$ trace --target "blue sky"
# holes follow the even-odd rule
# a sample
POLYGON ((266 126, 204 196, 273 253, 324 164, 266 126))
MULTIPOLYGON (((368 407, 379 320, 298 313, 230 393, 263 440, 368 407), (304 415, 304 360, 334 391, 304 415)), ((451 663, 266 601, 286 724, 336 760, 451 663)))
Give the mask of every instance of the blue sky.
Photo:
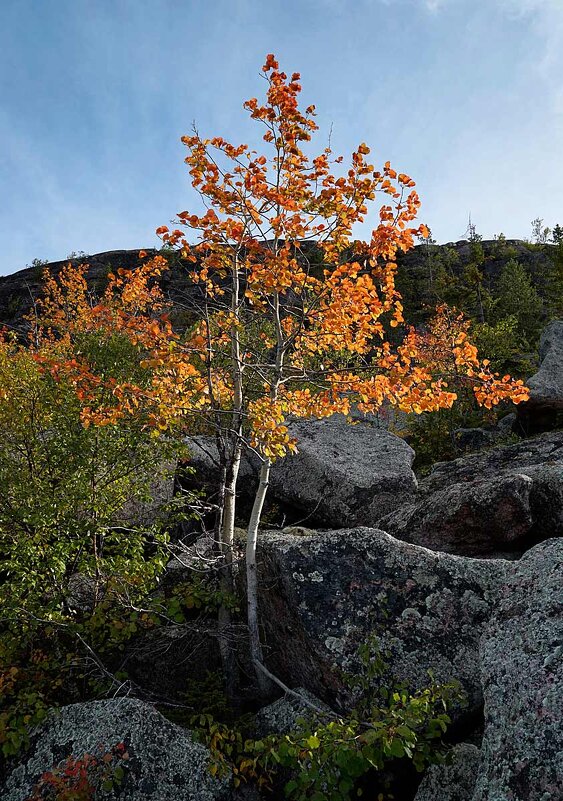
POLYGON ((95 252, 157 245, 154 228, 169 222, 177 211, 196 207, 179 139, 195 121, 202 135, 222 135, 232 142, 257 142, 257 127, 241 109, 244 99, 264 93, 259 72, 266 53, 274 52, 286 72, 301 71, 304 102, 317 104, 321 150, 332 124, 332 149, 345 155, 362 140, 371 145, 374 163, 390 162, 416 179, 423 204, 421 215, 439 242, 462 238, 470 215, 485 238, 501 232, 510 237, 530 236, 530 220, 541 216, 549 226, 563 221, 563 0, 209 0, 1 0, 0 11, 0 275, 22 268, 34 259, 64 259, 71 251, 95 252))

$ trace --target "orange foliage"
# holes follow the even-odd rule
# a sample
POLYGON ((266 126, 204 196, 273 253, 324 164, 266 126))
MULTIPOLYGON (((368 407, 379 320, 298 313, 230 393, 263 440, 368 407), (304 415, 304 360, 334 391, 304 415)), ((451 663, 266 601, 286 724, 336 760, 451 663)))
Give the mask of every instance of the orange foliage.
POLYGON ((249 444, 270 461, 295 449, 285 425, 288 415, 324 417, 338 411, 347 414, 355 402, 362 411, 375 411, 386 401, 408 412, 420 413, 450 406, 456 398, 447 381, 461 375, 472 385, 478 402, 489 408, 507 398, 519 402, 528 398, 523 383, 492 374, 467 338, 467 323, 443 306, 425 335, 408 328, 401 340, 392 331, 403 323, 401 298, 395 286, 396 254, 412 248, 415 236, 428 236, 426 225, 413 226, 420 204, 413 179, 386 163, 378 170, 369 161, 370 149, 362 142, 352 154, 346 171, 328 146, 314 158, 304 152, 317 129, 314 106, 299 110, 300 76, 284 74, 271 54, 262 68, 268 85, 265 104, 252 97, 243 106, 261 127, 270 158, 242 144, 235 147, 220 137, 204 139, 197 133, 183 137, 192 184, 205 201, 205 213, 179 212, 176 230, 161 225, 156 231, 166 245, 177 248, 190 265, 191 280, 201 288, 200 321, 183 336, 175 333, 163 312, 164 302, 155 280, 167 266, 160 256, 145 262, 136 270, 113 275, 100 302, 89 303, 84 268, 63 269, 58 281, 48 277, 40 313, 43 339, 67 345, 81 331, 120 332, 142 351, 148 378, 144 385, 109 383, 76 355, 49 368, 71 374, 84 404, 84 423, 102 425, 148 406, 147 424, 162 430, 178 418, 193 426, 200 418, 220 427, 233 414, 233 431, 244 432, 249 444), (378 194, 385 198, 369 242, 353 239, 353 225, 362 222, 378 194), (112 392, 112 404, 94 403, 100 382, 112 392))

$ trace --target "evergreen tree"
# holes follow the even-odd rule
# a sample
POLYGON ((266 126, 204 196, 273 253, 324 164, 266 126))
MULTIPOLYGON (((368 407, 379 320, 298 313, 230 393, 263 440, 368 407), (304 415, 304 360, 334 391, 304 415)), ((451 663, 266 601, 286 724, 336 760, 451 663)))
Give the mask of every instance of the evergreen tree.
POLYGON ((531 222, 532 228, 532 232, 533 240, 534 244, 541 245, 545 245, 548 241, 551 232, 549 227, 544 227, 544 222, 542 218, 536 218, 531 222))
POLYGON ((552 240, 554 244, 559 245, 563 245, 563 228, 560 224, 556 224, 552 232, 552 240))
POLYGON ((502 320, 512 316, 517 319, 521 347, 535 347, 542 325, 542 301, 532 283, 530 277, 523 266, 514 259, 510 259, 504 266, 498 281, 496 289, 497 298, 494 309, 494 321, 498 323, 502 320))
POLYGON ((550 254, 551 266, 548 272, 546 287, 546 300, 547 314, 549 319, 563 319, 563 227, 557 224, 552 231, 552 240, 554 247, 550 247, 550 254))
POLYGON ((468 234, 470 246, 470 261, 465 265, 462 280, 467 289, 467 305, 463 310, 482 324, 487 321, 492 304, 492 297, 490 292, 484 285, 485 279, 483 268, 485 261, 485 255, 482 243, 483 236, 476 232, 476 227, 469 217, 468 234))

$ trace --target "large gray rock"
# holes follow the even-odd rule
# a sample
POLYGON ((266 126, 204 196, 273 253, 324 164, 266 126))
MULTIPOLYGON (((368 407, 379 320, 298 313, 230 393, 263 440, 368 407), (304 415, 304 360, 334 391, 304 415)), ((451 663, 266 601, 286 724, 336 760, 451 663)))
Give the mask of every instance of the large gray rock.
POLYGON ((275 463, 272 472, 270 485, 272 494, 278 499, 302 510, 303 514, 322 524, 341 527, 370 524, 382 515, 395 509, 414 497, 417 483, 411 467, 414 460, 414 452, 406 442, 388 431, 365 422, 347 423, 343 416, 336 415, 321 421, 300 420, 290 424, 289 433, 297 439, 298 453, 275 463))
POLYGON ((518 415, 526 430, 546 430, 554 427, 563 421, 563 320, 555 320, 550 323, 542 333, 540 341, 540 366, 537 373, 530 378, 526 383, 530 391, 529 401, 518 406, 518 415))
POLYGON ((563 540, 551 540, 538 545, 516 563, 502 594, 499 607, 485 631, 481 645, 482 678, 485 698, 485 733, 482 746, 482 760, 473 801, 497 801, 504 798, 513 801, 552 801, 563 798, 563 540))
MULTIPOLYGON (((339 527, 370 524, 382 515, 395 509, 415 496, 417 481, 411 468, 415 453, 405 441, 376 424, 355 419, 351 425, 342 414, 322 420, 297 420, 289 424, 289 434, 297 439, 298 453, 275 462, 272 468, 267 503, 270 509, 273 503, 279 505, 295 519, 306 518, 308 523, 339 527)), ((201 436, 188 439, 191 454, 190 465, 195 469, 192 486, 204 488, 211 503, 217 488, 218 456, 214 438, 201 436)), ((246 453, 242 459, 237 488, 237 507, 239 518, 248 519, 257 486, 260 466, 259 461, 252 453, 246 453)))
POLYGON ((533 525, 530 497, 533 481, 527 475, 515 474, 487 480, 478 480, 468 483, 457 483, 431 494, 428 498, 417 504, 408 505, 380 519, 377 525, 399 539, 435 550, 471 556, 486 556, 502 554, 516 548, 521 548, 533 525))
POLYGON ((50 770, 70 757, 81 758, 86 752, 94 755, 123 742, 130 757, 125 765, 125 777, 117 791, 105 793, 104 798, 122 801, 217 801, 228 797, 228 779, 213 779, 208 770, 209 752, 204 746, 195 742, 187 731, 168 721, 152 707, 135 699, 120 698, 63 707, 59 713, 52 713, 35 737, 31 751, 25 755, 24 760, 8 777, 0 794, 2 801, 26 801, 42 773, 50 770))
POLYGON ((263 708, 257 713, 255 720, 256 733, 259 738, 270 734, 285 735, 298 728, 300 720, 319 716, 319 709, 327 718, 334 715, 329 707, 304 688, 297 688, 295 691, 300 697, 288 693, 274 702, 263 708))
POLYGON ((377 521, 378 526, 399 538, 437 550, 474 556, 509 555, 517 556, 543 539, 563 535, 563 432, 554 432, 435 465, 428 477, 420 482, 416 501, 377 521))
POLYGON ((142 500, 138 498, 128 500, 119 513, 119 521, 122 525, 148 528, 167 517, 166 508, 174 496, 175 484, 175 475, 177 468, 177 461, 167 461, 146 475, 150 478, 150 485, 148 489, 149 498, 142 500))
POLYGON ((447 763, 434 765, 429 768, 419 787, 414 801, 471 801, 473 795, 480 758, 480 750, 474 745, 463 743, 453 747, 447 763))
POLYGON ((468 695, 470 708, 474 710, 482 703, 478 657, 478 643, 482 629, 498 600, 498 592, 512 563, 500 560, 477 560, 437 553, 399 541, 377 529, 358 528, 323 532, 307 537, 268 533, 260 537, 259 550, 262 621, 265 629, 267 663, 291 686, 304 686, 326 701, 336 700, 346 705, 354 700, 347 692, 340 671, 360 670, 357 654, 358 647, 374 634, 388 665, 382 676, 374 681, 378 686, 406 681, 413 690, 429 685, 428 669, 439 682, 459 681, 468 695))

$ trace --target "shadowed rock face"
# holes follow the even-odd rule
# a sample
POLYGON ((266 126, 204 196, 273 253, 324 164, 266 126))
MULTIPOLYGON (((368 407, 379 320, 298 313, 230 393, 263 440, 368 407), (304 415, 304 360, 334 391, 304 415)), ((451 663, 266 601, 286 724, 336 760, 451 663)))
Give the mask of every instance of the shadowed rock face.
POLYGON ((503 446, 435 465, 429 476, 420 482, 416 501, 378 520, 377 525, 400 539, 436 550, 472 556, 500 556, 513 558, 542 540, 563 534, 563 431, 544 434, 509 446, 503 446))
POLYGON ((513 799, 517 801, 542 801, 563 798, 563 540, 550 540, 535 547, 514 565, 494 616, 485 630, 480 649, 482 679, 485 702, 485 732, 482 748, 482 760, 473 801, 496 801, 500 799, 513 799))
POLYGON ((480 758, 480 750, 474 745, 463 743, 454 747, 451 756, 451 764, 434 765, 429 768, 418 790, 415 801, 471 801, 473 795, 480 758))
MULTIPOLYGON (((58 261, 26 268, 7 276, 0 276, 0 321, 10 327, 21 331, 25 330, 24 316, 31 311, 33 300, 40 296, 43 282, 43 271, 48 270, 51 275, 57 276, 68 263, 86 263, 90 265, 87 275, 88 284, 91 289, 97 291, 103 290, 106 286, 108 273, 120 268, 131 269, 139 265, 138 250, 121 250, 106 252, 81 258, 68 258, 58 261)), ((152 255, 156 251, 150 250, 146 252, 152 255)))
POLYGON ((476 709, 482 701, 478 660, 478 643, 481 631, 498 599, 499 592, 511 563, 499 560, 473 560, 437 553, 401 542, 376 529, 357 528, 347 530, 329 531, 306 537, 267 533, 261 538, 259 555, 262 617, 265 629, 267 662, 292 686, 304 686, 328 700, 335 697, 346 705, 354 700, 348 696, 338 670, 351 671, 358 669, 357 648, 371 635, 375 635, 382 652, 387 654, 388 668, 379 681, 388 686, 392 681, 405 681, 414 689, 429 685, 428 669, 432 670, 437 681, 446 682, 457 679, 468 694, 470 709, 476 709))
POLYGON ((563 465, 563 431, 547 433, 510 445, 500 446, 483 452, 462 457, 449 462, 441 462, 434 465, 430 474, 418 485, 421 497, 427 497, 433 492, 455 483, 470 482, 481 479, 489 479, 506 474, 527 474, 531 471, 550 465, 563 465))
POLYGON ((128 675, 142 690, 144 697, 149 697, 156 701, 183 701, 189 682, 202 682, 210 672, 220 672, 221 665, 216 622, 203 620, 179 625, 170 625, 141 634, 126 645, 122 663, 128 675))
POLYGON ((402 540, 435 550, 471 556, 488 556, 505 552, 522 545, 533 524, 530 497, 533 481, 528 476, 516 474, 495 479, 456 484, 435 492, 419 504, 410 505, 380 519, 377 524, 383 529, 402 540))
POLYGON ((228 779, 213 779, 208 770, 209 752, 204 746, 193 741, 189 732, 166 720, 150 705, 131 698, 119 698, 109 700, 70 705, 53 714, 41 728, 36 736, 32 747, 20 765, 9 776, 0 793, 2 801, 26 801, 42 773, 51 769, 70 756, 78 759, 86 753, 95 755, 123 742, 130 756, 125 765, 125 776, 122 785, 104 795, 109 801, 118 798, 123 801, 219 801, 228 798, 228 779))
POLYGON ((299 721, 304 718, 310 717, 320 710, 330 715, 334 715, 329 707, 302 687, 295 689, 301 698, 288 694, 261 709, 255 718, 255 729, 258 737, 263 737, 272 733, 283 735, 299 728, 299 721))
POLYGON ((476 428, 460 428, 452 432, 458 453, 462 454, 481 450, 485 448, 494 446, 503 435, 502 429, 496 428, 490 430, 484 428, 478 427, 476 428))
POLYGON ((540 366, 537 373, 532 376, 526 383, 530 390, 530 400, 518 406, 518 416, 523 429, 530 433, 549 430, 563 423, 563 320, 557 320, 551 322, 542 333, 540 341, 540 366))

